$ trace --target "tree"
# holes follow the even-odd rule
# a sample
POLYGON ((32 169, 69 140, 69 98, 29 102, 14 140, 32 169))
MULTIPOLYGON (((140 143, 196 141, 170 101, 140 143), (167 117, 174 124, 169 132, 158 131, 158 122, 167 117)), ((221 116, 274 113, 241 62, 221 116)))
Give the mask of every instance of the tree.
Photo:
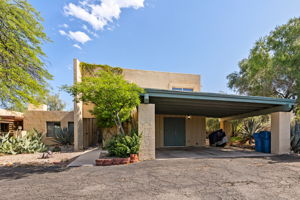
POLYGON ((121 74, 113 73, 113 70, 99 70, 95 75, 88 77, 83 77, 81 82, 69 87, 65 85, 63 88, 73 96, 74 96, 77 101, 82 101, 86 103, 92 102, 95 105, 91 113, 96 116, 97 120, 101 127, 112 127, 116 125, 122 134, 125 134, 122 124, 122 122, 126 121, 130 116, 131 112, 140 104, 140 94, 144 90, 133 83, 129 83, 125 80, 121 74))
POLYGON ((0 105, 6 107, 21 107, 28 102, 36 104, 39 103, 37 99, 43 98, 47 93, 47 80, 51 79, 52 77, 46 69, 43 61, 42 60, 45 56, 45 55, 41 48, 41 45, 49 40, 43 31, 43 27, 41 23, 42 19, 37 11, 25 0, 1 0, 0 3, 0 105))
POLYGON ((61 111, 65 109, 66 105, 60 98, 59 94, 56 94, 52 95, 48 95, 46 101, 47 107, 48 105, 48 110, 53 111, 61 111))
POLYGON ((300 91, 300 18, 293 18, 286 24, 277 27, 268 35, 258 40, 250 51, 248 58, 243 59, 239 64, 240 72, 235 72, 228 75, 227 78, 229 80, 228 87, 241 94, 252 95, 268 96, 286 98, 298 98, 300 91))

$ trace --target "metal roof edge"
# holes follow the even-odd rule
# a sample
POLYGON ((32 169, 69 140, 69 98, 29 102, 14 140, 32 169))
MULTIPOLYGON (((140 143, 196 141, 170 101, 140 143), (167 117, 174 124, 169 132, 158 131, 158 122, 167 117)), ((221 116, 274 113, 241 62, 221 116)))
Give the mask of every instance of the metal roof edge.
MULTIPOLYGON (((287 105, 294 105, 296 102, 296 100, 292 99, 275 98, 271 97, 253 96, 246 96, 227 94, 214 93, 198 92, 191 92, 177 91, 160 89, 148 88, 143 88, 145 89, 145 93, 149 94, 150 97, 155 97, 176 98, 195 99, 204 100, 208 100, 225 101, 238 102, 259 103, 266 104, 287 105)), ((140 95, 144 96, 144 93, 140 95)))

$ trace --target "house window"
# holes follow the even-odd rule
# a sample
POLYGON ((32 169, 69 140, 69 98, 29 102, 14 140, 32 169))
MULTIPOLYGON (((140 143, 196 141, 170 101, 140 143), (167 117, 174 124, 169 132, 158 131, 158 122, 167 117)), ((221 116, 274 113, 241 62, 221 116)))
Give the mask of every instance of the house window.
POLYGON ((68 131, 72 134, 74 134, 74 122, 68 122, 68 131))
POLYGON ((184 91, 191 92, 194 90, 191 88, 174 88, 173 86, 172 90, 177 91, 184 91))
POLYGON ((56 134, 61 130, 61 126, 60 122, 46 122, 47 124, 47 137, 55 137, 56 134))

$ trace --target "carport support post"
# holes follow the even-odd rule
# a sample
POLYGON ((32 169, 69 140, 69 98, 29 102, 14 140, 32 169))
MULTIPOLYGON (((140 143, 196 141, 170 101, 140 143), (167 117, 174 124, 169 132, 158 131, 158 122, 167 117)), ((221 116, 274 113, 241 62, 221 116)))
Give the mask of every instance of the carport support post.
POLYGON ((150 160, 155 159, 155 105, 153 104, 140 104, 138 107, 138 130, 142 135, 141 145, 139 155, 139 159, 142 160, 150 160))
POLYGON ((276 154, 283 154, 290 153, 290 123, 291 113, 289 112, 276 112, 271 114, 271 153, 276 154))
POLYGON ((221 119, 220 120, 220 129, 224 129, 223 130, 226 134, 228 136, 228 140, 232 135, 232 125, 230 121, 225 121, 221 119))
MULTIPOLYGON (((83 148, 83 116, 82 111, 83 107, 83 103, 81 101, 79 102, 74 102, 74 150, 77 151, 82 150, 83 148)), ((73 61, 74 69, 74 83, 81 82, 81 76, 80 63, 78 59, 74 59, 73 61)))

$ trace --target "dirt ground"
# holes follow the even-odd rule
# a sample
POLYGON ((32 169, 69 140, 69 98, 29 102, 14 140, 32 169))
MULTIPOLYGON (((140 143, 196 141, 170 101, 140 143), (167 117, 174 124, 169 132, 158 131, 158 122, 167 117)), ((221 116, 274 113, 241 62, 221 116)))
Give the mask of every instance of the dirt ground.
POLYGON ((10 155, 0 155, 0 167, 3 166, 8 166, 29 165, 48 165, 65 164, 82 154, 85 152, 83 151, 79 152, 53 152, 51 156, 49 158, 45 159, 41 159, 43 153, 26 154, 10 155))
POLYGON ((139 199, 143 200, 160 199, 182 200, 187 199, 207 199, 211 200, 218 199, 300 199, 300 158, 297 156, 274 156, 267 158, 246 158, 178 159, 146 161, 129 165, 101 167, 89 167, 67 168, 59 166, 30 166, 0 167, 0 199, 111 199, 139 199))

